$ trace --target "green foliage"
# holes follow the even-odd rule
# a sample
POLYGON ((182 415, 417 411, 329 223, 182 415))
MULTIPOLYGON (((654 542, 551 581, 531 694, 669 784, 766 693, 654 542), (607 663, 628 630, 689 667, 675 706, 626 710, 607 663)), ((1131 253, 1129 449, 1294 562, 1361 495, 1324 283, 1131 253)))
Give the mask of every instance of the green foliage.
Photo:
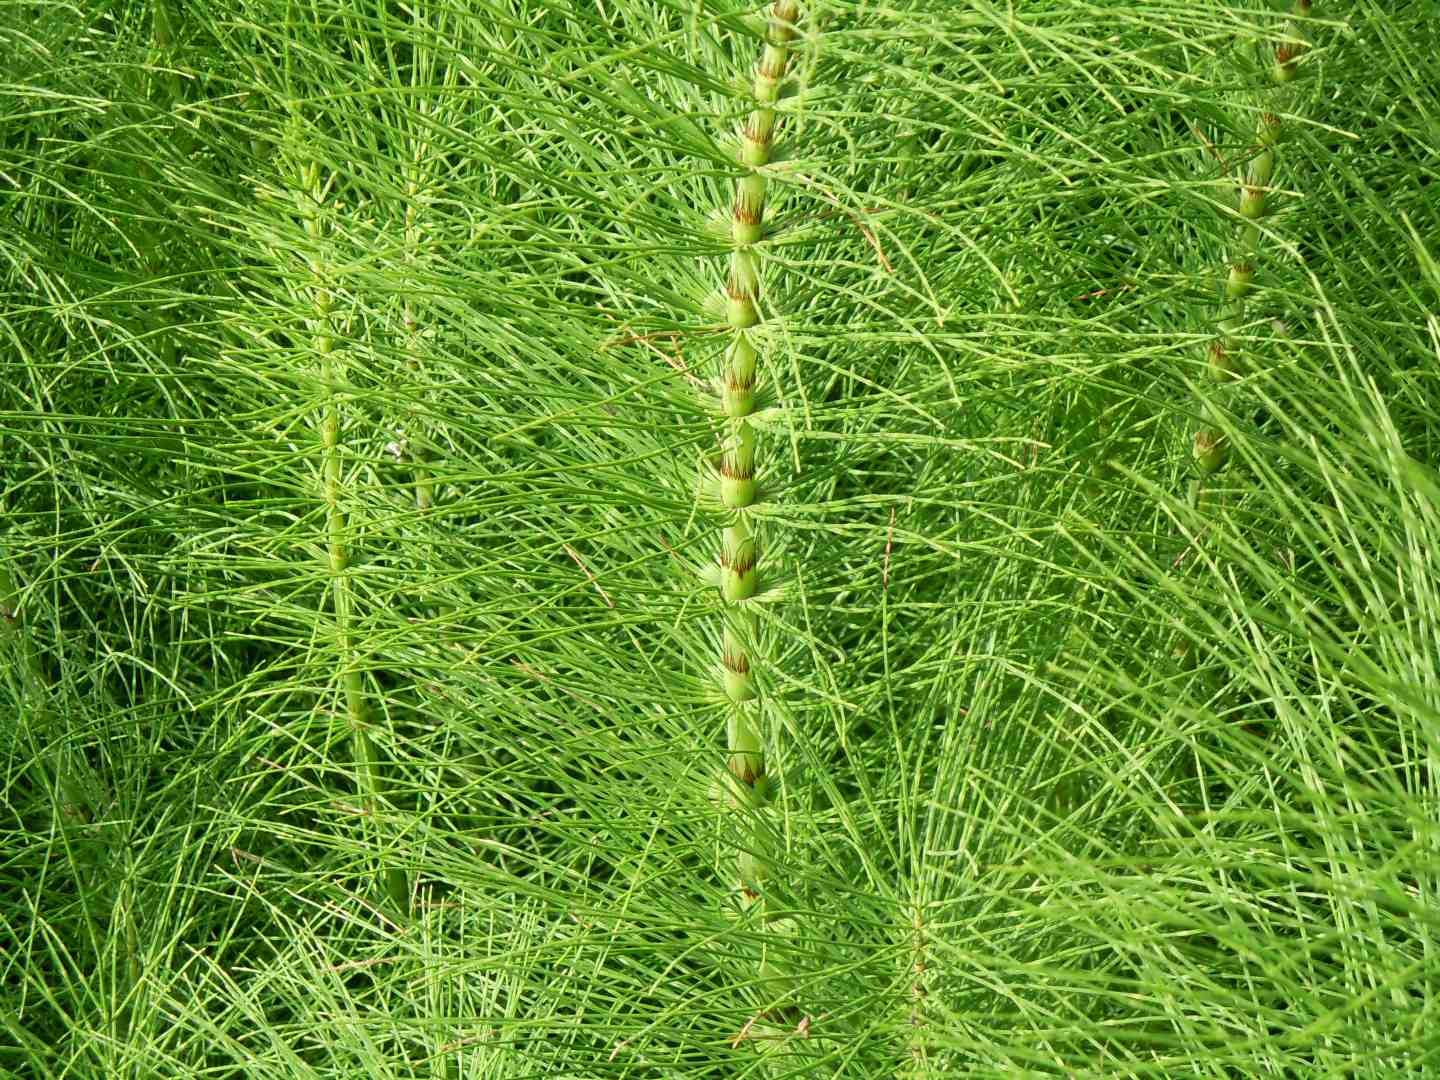
POLYGON ((0 7, 6 71, 0 145, 0 769, 0 1074, 27 1077, 480 1077, 1421 1075, 1432 1066, 1440 979, 1437 822, 1440 448, 1436 28, 1428 3, 1100 2, 807 4, 785 77, 757 99, 765 13, 722 0, 383 4, 121 3, 0 7), (755 110, 773 112, 784 147, 762 164, 732 131, 755 110), (765 753, 765 791, 716 791, 733 754, 765 753), (735 204, 737 159, 764 170, 763 217, 735 204), (1263 215, 1241 216, 1236 184, 1268 154, 1263 215), (1203 429, 1228 456, 1197 492, 1193 432, 1203 429), (802 1012, 758 1024, 755 1000, 785 985, 802 1012), (754 525, 722 546, 705 499, 754 525), (376 867, 410 886, 408 915, 376 893, 376 867), (774 892, 765 919, 745 907, 742 884, 774 892), (747 593, 729 620, 716 577, 747 593))

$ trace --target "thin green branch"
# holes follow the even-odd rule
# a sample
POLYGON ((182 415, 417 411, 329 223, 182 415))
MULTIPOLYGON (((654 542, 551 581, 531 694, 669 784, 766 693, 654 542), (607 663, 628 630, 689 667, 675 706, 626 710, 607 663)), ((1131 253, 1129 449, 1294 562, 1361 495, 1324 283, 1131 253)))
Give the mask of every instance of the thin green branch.
MULTIPOLYGON (((320 420, 322 492, 325 510, 326 566, 329 576, 346 721, 354 747, 357 790, 377 848, 384 845, 384 833, 379 822, 385 806, 383 771, 379 751, 371 734, 372 720, 363 674, 358 665, 354 623, 350 546, 345 505, 345 459, 342 404, 347 392, 344 351, 337 349, 333 323, 333 291, 326 280, 322 252, 326 237, 323 213, 328 190, 318 162, 311 161, 302 166, 298 193, 305 231, 312 250, 310 297, 315 313, 311 323, 325 396, 320 420)), ((409 887, 404 872, 386 864, 386 858, 377 852, 378 882, 396 913, 409 913, 409 887)))

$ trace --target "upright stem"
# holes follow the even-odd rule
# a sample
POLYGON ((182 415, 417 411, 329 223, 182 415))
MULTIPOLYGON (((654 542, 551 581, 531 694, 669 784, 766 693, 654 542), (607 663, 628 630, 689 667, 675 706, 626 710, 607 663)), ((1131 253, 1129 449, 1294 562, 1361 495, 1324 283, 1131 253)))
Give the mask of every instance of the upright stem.
MULTIPOLYGON (((356 766, 356 783, 365 817, 374 824, 383 805, 383 777, 378 751, 369 732, 371 719, 361 671, 356 664, 347 522, 344 506, 344 461, 341 402, 345 387, 343 354, 336 350, 332 319, 333 296, 325 280, 325 267, 319 256, 325 234, 321 213, 327 191, 317 163, 311 162, 302 167, 302 184, 298 199, 312 251, 311 260, 314 346, 326 395, 321 418, 322 458, 322 492, 325 506, 326 564, 329 573, 347 721, 352 734, 356 766)), ((380 886, 398 912, 408 911, 409 891, 404 872, 382 865, 377 873, 380 886)), ((379 841, 381 833, 376 826, 371 833, 379 841)))
MULTIPOLYGON (((434 488, 433 478, 428 465, 429 446, 420 411, 416 410, 411 418, 407 435, 409 454, 414 463, 413 473, 416 509, 423 511, 433 506, 434 488)), ((419 192, 417 180, 412 176, 406 187, 406 203, 404 215, 405 251, 407 265, 413 267, 416 260, 419 241, 419 232, 416 221, 416 202, 419 192)), ((418 374, 421 368, 418 319, 411 289, 407 289, 402 311, 409 368, 413 374, 418 374)), ((426 149, 422 142, 416 146, 413 168, 418 174, 419 160, 426 149)))
MULTIPOLYGON (((1261 255, 1261 231, 1258 222, 1265 216, 1281 130, 1280 118, 1269 110, 1260 116, 1256 129, 1254 151, 1246 163, 1238 185, 1237 210, 1246 222, 1239 230, 1236 248, 1227 270, 1222 304, 1217 322, 1218 335, 1209 343, 1207 359, 1209 369, 1216 382, 1225 383, 1236 378, 1241 367, 1239 332, 1245 321, 1246 299, 1251 292, 1261 255)), ((1208 426, 1196 431, 1191 452, 1202 479, 1220 470, 1228 459, 1229 445, 1223 433, 1208 426)), ((1293 18, 1287 26, 1287 40, 1275 48, 1272 76, 1282 87, 1294 81, 1297 61, 1307 48, 1301 23, 1293 18)), ((1311 13, 1311 0, 1294 0, 1292 14, 1303 18, 1311 13)))
MULTIPOLYGON (((774 833, 765 810, 774 793, 767 771, 763 722, 764 702, 758 681, 757 618, 752 606, 761 588, 762 546, 754 531, 750 509, 763 496, 756 479, 757 435, 750 419, 756 410, 760 356, 755 328, 761 324, 762 263, 755 248, 763 238, 768 166, 778 125, 777 108, 781 82, 788 67, 800 12, 797 0, 773 0, 768 20, 765 44, 755 69, 752 91, 755 106, 740 128, 737 160, 743 171, 736 181, 731 211, 730 235, 733 246, 724 283, 726 321, 731 331, 717 388, 724 433, 716 478, 721 502, 730 518, 722 534, 717 582, 725 608, 718 673, 729 706, 726 725, 727 763, 724 779, 733 806, 754 824, 738 865, 741 892, 770 934, 783 933, 790 921, 780 917, 772 888, 767 887, 774 833)), ((760 970, 760 993, 767 1019, 790 1019, 799 1011, 790 1003, 775 1004, 786 992, 767 951, 760 970)))

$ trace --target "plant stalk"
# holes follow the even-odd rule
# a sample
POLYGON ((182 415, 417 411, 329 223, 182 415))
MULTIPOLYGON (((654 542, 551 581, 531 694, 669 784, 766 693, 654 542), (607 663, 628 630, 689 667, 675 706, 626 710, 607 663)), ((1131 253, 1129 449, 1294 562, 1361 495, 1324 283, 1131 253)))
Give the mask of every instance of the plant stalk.
MULTIPOLYGON (((1275 112, 1265 111, 1257 122, 1253 152, 1244 167, 1237 185, 1237 210, 1246 223, 1240 226, 1236 248, 1226 272, 1216 335, 1207 346, 1207 367, 1214 381, 1224 384, 1236 380, 1244 371, 1242 344, 1238 335, 1246 320, 1247 299, 1254 289, 1257 265, 1262 261, 1260 222, 1270 209, 1267 201, 1275 171, 1277 146, 1281 138, 1281 123, 1275 112)), ((1199 485, 1222 468, 1228 459, 1228 443, 1222 431, 1206 425, 1193 434, 1192 455, 1199 485)), ((1296 62, 1308 48, 1301 23, 1293 17, 1287 25, 1287 39, 1275 48, 1272 73, 1277 84, 1284 86, 1296 79, 1296 62)), ((1311 0, 1294 0, 1292 11, 1299 19, 1311 15, 1311 0)))
MULTIPOLYGON (((745 814, 751 826, 738 862, 740 892, 768 934, 783 935, 793 931, 793 920, 782 916, 769 880, 776 839, 766 808, 775 794, 766 766, 763 691, 758 679, 757 620, 750 606, 763 591, 761 567, 765 552, 750 523, 750 508, 764 496, 756 480, 758 452, 756 431, 748 419, 756 409, 760 354, 754 329, 762 323, 763 265, 755 247, 764 239, 768 180, 763 169, 772 161, 773 142, 780 123, 777 106, 801 12, 797 0, 773 0, 752 85, 753 108, 740 127, 737 161, 743 171, 735 182, 730 229, 732 247, 724 284, 725 312, 730 334, 718 386, 724 436, 716 477, 721 502, 731 519, 723 531, 718 571, 719 591, 726 607, 718 669, 724 694, 729 703, 726 728, 727 762, 723 779, 734 811, 745 814)), ((798 1015, 789 987, 771 959, 773 946, 767 945, 760 964, 758 991, 763 1019, 790 1022, 798 1015)))
MULTIPOLYGON (((324 280, 324 270, 317 253, 312 259, 315 350, 319 360, 321 378, 327 392, 321 419, 322 453, 322 490, 325 508, 326 565, 329 575, 347 723, 351 732, 356 765, 356 783, 364 816, 370 821, 377 848, 382 839, 378 818, 384 804, 383 775, 379 752, 370 734, 371 718, 362 673, 356 663, 347 520, 344 504, 344 450, 341 439, 343 424, 341 402, 345 387, 343 354, 336 350, 332 321, 333 295, 324 280)), ((302 171, 302 202, 305 230, 315 252, 319 251, 325 235, 320 213, 327 192, 316 163, 309 163, 302 171)), ((405 874, 397 868, 385 866, 381 857, 376 882, 397 913, 408 912, 409 890, 405 874)))

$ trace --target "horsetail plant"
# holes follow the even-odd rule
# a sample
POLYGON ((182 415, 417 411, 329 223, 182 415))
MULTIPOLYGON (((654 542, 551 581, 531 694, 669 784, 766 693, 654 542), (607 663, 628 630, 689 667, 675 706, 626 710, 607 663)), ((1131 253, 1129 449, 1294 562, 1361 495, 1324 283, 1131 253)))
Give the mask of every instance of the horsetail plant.
MULTIPOLYGON (((1266 110, 1258 118, 1251 155, 1245 163, 1238 185, 1236 210, 1243 220, 1235 253, 1227 268, 1216 336, 1208 345, 1207 366, 1214 380, 1223 383, 1235 380, 1241 374, 1239 333, 1245 322, 1246 300, 1253 290, 1262 237, 1259 223, 1269 211, 1267 200, 1274 173, 1282 123, 1275 112, 1266 110)), ((1271 72, 1275 81, 1283 86, 1294 81, 1297 61, 1307 47, 1298 19, 1311 15, 1311 0, 1293 0, 1293 17, 1287 25, 1285 41, 1275 47, 1271 72)), ((1228 456, 1228 441, 1220 431, 1207 427, 1195 433, 1192 452, 1198 473, 1208 477, 1222 468, 1228 456)))
MULTIPOLYGON (((413 466, 414 499, 417 510, 424 512, 432 507, 434 499, 434 483, 429 464, 429 451, 424 433, 424 422, 418 410, 411 418, 407 441, 413 466)), ((406 341, 407 366, 414 375, 421 370, 420 351, 421 331, 413 293, 407 290, 402 302, 402 324, 406 341)), ((416 200, 419 194, 419 180, 413 175, 407 180, 404 219, 404 239, 407 264, 413 265, 419 243, 419 230, 416 220, 416 200)), ((416 154, 417 159, 422 151, 417 147, 416 154)))
MULTIPOLYGON (((344 505, 345 471, 341 405, 346 389, 344 350, 337 348, 333 290, 321 253, 326 237, 325 214, 334 179, 323 177, 319 161, 300 160, 295 198, 309 246, 309 299, 314 316, 309 320, 320 382, 325 395, 319 420, 321 439, 321 492, 325 515, 325 565, 329 578, 345 712, 352 738, 358 790, 365 819, 375 823, 383 801, 383 780, 379 752, 370 734, 371 713, 356 656, 347 515, 344 505)), ((408 912, 409 890, 403 871, 381 864, 377 877, 382 891, 397 913, 408 912)), ((299 142, 297 130, 292 126, 292 148, 299 142)))
MULTIPOLYGON (((403 143, 404 159, 403 257, 406 275, 401 304, 401 328, 403 333, 406 368, 412 379, 421 379, 424 373, 423 351, 432 332, 433 314, 425 310, 420 298, 425 296, 418 271, 427 245, 427 231, 431 226, 435 189, 440 180, 436 173, 436 156, 432 132, 448 119, 443 98, 434 101, 422 96, 427 87, 438 85, 454 92, 458 76, 455 70, 440 63, 433 48, 417 48, 408 84, 416 99, 416 112, 410 116, 403 143)), ((414 408, 407 418, 402 445, 411 465, 415 507, 421 514, 433 508, 436 492, 435 467, 436 447, 431 425, 422 408, 414 408)))
MULTIPOLYGON (((798 0, 773 0, 765 27, 764 43, 751 86, 752 109, 739 127, 736 159, 743 172, 735 181, 727 238, 732 245, 723 287, 723 311, 728 334, 714 399, 724 435, 712 476, 720 510, 729 520, 722 532, 718 563, 705 575, 718 589, 724 609, 717 673, 726 704, 726 766, 721 780, 729 805, 753 824, 738 860, 739 891, 768 934, 785 934, 793 924, 781 913, 767 881, 773 838, 766 811, 775 793, 766 765, 762 686, 757 677, 758 620, 752 605, 763 591, 761 568, 764 550, 753 526, 751 510, 764 494, 757 480, 757 435, 752 421, 763 395, 758 386, 760 356, 755 328, 762 323, 762 262, 756 247, 764 238, 768 166, 778 125, 777 107, 800 17, 798 0)), ((793 1004, 782 1000, 787 994, 766 949, 759 972, 760 1020, 790 1020, 799 1013, 793 1004)))

